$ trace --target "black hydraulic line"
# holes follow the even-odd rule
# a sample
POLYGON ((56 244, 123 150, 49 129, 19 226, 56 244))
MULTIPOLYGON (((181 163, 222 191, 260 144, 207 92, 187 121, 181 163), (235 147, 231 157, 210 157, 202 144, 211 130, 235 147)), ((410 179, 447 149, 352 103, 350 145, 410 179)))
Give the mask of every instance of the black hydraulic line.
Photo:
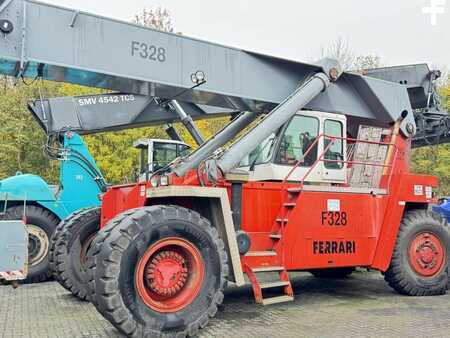
POLYGON ((107 187, 107 184, 102 174, 87 160, 86 159, 82 154, 75 150, 73 150, 75 154, 69 154, 69 159, 80 165, 89 173, 89 170, 91 170, 90 174, 91 176, 97 183, 103 192, 105 187, 107 187), (72 159, 70 157, 74 157, 78 160, 81 160, 84 165, 88 167, 87 168, 82 166, 80 162, 75 161, 72 159))
POLYGON ((82 153, 74 149, 67 150, 63 147, 57 147, 49 146, 53 138, 59 140, 62 133, 63 132, 59 132, 53 135, 48 135, 47 143, 44 147, 44 151, 47 156, 52 160, 69 160, 74 162, 81 166, 94 180, 99 187, 101 191, 106 191, 107 183, 100 171, 87 160, 82 153))
POLYGON ((197 128, 191 116, 186 113, 182 107, 176 100, 172 100, 169 104, 178 115, 179 116, 181 121, 193 138, 197 145, 202 145, 205 141, 200 132, 197 128))
POLYGON ((184 141, 180 135, 178 133, 171 123, 168 123, 164 125, 165 131, 169 137, 173 140, 184 142, 184 141))

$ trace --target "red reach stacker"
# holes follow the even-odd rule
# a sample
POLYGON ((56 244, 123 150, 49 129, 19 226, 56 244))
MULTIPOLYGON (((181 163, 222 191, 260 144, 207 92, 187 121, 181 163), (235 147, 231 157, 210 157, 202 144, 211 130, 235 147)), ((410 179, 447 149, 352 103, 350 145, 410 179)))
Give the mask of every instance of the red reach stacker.
POLYGON ((221 132, 191 155, 174 163, 155 174, 147 181, 127 186, 112 187, 103 197, 101 215, 94 220, 101 223, 101 228, 90 249, 87 267, 88 293, 99 311, 123 332, 131 336, 168 334, 175 336, 193 335, 214 316, 223 299, 223 291, 228 282, 241 286, 247 281, 251 282, 256 302, 265 305, 294 300, 294 295, 288 271, 308 271, 319 277, 344 277, 350 275, 357 266, 381 271, 392 288, 405 295, 424 296, 444 294, 447 290, 450 235, 446 222, 439 216, 429 211, 428 206, 436 201, 433 192, 438 183, 436 177, 413 174, 409 169, 412 134, 416 127, 407 120, 409 112, 403 109, 392 123, 384 125, 378 121, 360 120, 348 115, 301 109, 303 97, 310 97, 309 89, 318 94, 339 80, 332 75, 338 70, 332 69, 312 75, 295 93, 266 116, 227 149, 216 151, 216 145, 230 139, 228 132, 237 126, 246 126, 253 113, 243 113, 221 132))

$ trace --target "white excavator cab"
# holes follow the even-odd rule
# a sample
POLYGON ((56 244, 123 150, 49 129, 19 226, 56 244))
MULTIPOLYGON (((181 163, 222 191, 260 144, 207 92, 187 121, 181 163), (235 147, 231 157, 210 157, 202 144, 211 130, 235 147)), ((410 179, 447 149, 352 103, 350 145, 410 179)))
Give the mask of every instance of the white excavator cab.
POLYGON ((179 157, 187 155, 190 151, 191 147, 182 141, 163 139, 140 139, 133 143, 133 146, 141 151, 140 152, 139 181, 148 179, 151 174, 163 168, 179 157))

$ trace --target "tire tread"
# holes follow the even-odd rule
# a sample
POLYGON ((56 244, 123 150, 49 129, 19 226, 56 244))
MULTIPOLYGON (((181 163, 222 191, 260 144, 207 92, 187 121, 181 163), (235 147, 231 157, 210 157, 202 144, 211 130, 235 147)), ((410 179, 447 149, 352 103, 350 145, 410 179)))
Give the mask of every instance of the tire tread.
POLYGON ((96 264, 95 280, 94 284, 97 301, 96 306, 100 313, 113 324, 116 328, 130 337, 158 336, 177 337, 184 337, 196 335, 199 329, 206 326, 210 318, 215 316, 218 307, 223 301, 223 292, 228 274, 228 262, 224 242, 220 238, 217 230, 211 226, 210 222, 194 211, 183 207, 171 205, 139 208, 115 221, 115 225, 108 230, 100 240, 101 244, 97 247, 98 251, 92 253, 95 258, 96 264), (132 241, 136 239, 139 233, 144 230, 140 223, 135 221, 146 216, 154 222, 161 220, 182 219, 202 225, 204 230, 209 234, 218 250, 222 268, 220 278, 219 286, 215 294, 211 296, 212 301, 205 313, 194 321, 188 324, 180 330, 167 332, 151 331, 142 323, 134 319, 132 313, 125 305, 118 289, 118 273, 107 268, 112 266, 119 268, 119 265, 112 256, 115 255, 114 251, 122 252, 123 248, 118 244, 125 240, 132 241), (130 234, 130 229, 137 226, 139 231, 130 234))
MULTIPOLYGON (((389 286, 399 293, 404 295, 415 296, 426 296, 441 295, 446 293, 448 287, 447 283, 448 277, 445 279, 445 283, 441 283, 436 285, 430 286, 425 288, 411 282, 411 279, 403 266, 401 244, 404 239, 418 222, 425 222, 434 227, 441 227, 444 231, 446 238, 444 239, 448 256, 450 253, 448 250, 449 246, 450 232, 446 221, 438 215, 432 212, 424 210, 412 210, 406 212, 401 222, 390 265, 387 271, 385 272, 384 277, 389 286)), ((444 273, 448 275, 448 266, 444 273)))

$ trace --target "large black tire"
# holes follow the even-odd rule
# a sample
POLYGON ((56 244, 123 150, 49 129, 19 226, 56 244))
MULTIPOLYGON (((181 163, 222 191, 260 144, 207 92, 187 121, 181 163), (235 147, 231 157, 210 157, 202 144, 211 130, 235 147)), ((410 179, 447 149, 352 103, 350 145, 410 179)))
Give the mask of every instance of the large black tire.
POLYGON ((49 269, 52 276, 55 280, 59 282, 59 277, 56 273, 55 264, 56 264, 55 255, 56 244, 59 239, 61 233, 61 229, 62 229, 64 225, 64 221, 68 219, 66 218, 58 224, 50 239, 49 254, 49 269))
MULTIPOLYGON (((41 207, 32 205, 28 205, 25 210, 28 232, 29 230, 29 266, 28 275, 24 283, 29 283, 42 282, 48 280, 51 276, 51 272, 49 268, 49 253, 50 239, 59 222, 58 217, 49 211, 41 207)), ((23 218, 24 206, 14 206, 9 208, 8 208, 3 218, 13 220, 19 220, 23 218)))
MULTIPOLYGON (((448 282, 448 260, 450 253, 450 233, 446 221, 436 214, 425 210, 414 210, 405 213, 401 223, 396 243, 390 265, 385 274, 385 279, 393 289, 401 294, 413 296, 424 296, 441 295, 446 293, 448 282), (435 260, 431 261, 430 266, 436 266, 436 272, 429 276, 426 275, 413 266, 411 259, 411 247, 416 240, 425 234, 430 234, 440 242, 441 250, 444 256, 433 256, 435 260), (440 261, 438 257, 442 257, 441 264, 432 264, 440 261)), ((425 243, 425 250, 432 252, 429 245, 425 243)))
MULTIPOLYGON (((98 253, 96 259, 95 284, 96 306, 100 313, 118 329, 130 337, 183 337, 196 335, 199 329, 204 327, 215 314, 223 299, 223 291, 228 273, 227 256, 223 242, 219 237, 217 230, 211 226, 210 222, 192 210, 177 206, 152 206, 138 209, 109 229, 98 253), (178 309, 165 313, 146 305, 137 288, 139 281, 139 267, 145 256, 160 244, 174 239, 188 243, 197 250, 204 273, 194 298, 178 309)), ((187 264, 188 280, 197 278, 199 269, 193 274, 187 264)), ((193 289, 189 287, 178 290, 176 294, 193 289)), ((160 254, 165 255, 171 250, 164 251, 160 254)))
POLYGON ((118 215, 108 222, 108 224, 102 228, 101 228, 92 242, 90 247, 87 253, 86 268, 86 273, 87 293, 87 300, 91 302, 97 308, 97 304, 95 290, 95 274, 97 262, 97 257, 104 242, 106 238, 111 231, 113 227, 120 223, 122 219, 132 214, 136 209, 131 209, 118 215))
POLYGON ((56 260, 55 256, 57 243, 60 239, 63 232, 63 228, 65 227, 67 222, 71 222, 73 218, 77 216, 81 212, 82 212, 88 208, 83 208, 74 212, 61 221, 56 228, 50 240, 49 257, 49 267, 53 278, 61 284, 65 288, 70 291, 65 284, 61 282, 59 273, 57 273, 56 268, 56 260))
POLYGON ((337 279, 346 278, 350 276, 355 270, 355 268, 351 267, 347 267, 343 268, 336 268, 320 269, 310 270, 309 272, 314 276, 318 278, 333 278, 337 279))
POLYGON ((84 209, 73 214, 67 219, 61 223, 64 224, 60 231, 55 247, 54 256, 55 263, 54 267, 55 271, 54 273, 60 283, 74 295, 82 300, 86 300, 88 295, 86 272, 86 255, 90 244, 100 228, 100 219, 101 215, 99 206, 84 209))

